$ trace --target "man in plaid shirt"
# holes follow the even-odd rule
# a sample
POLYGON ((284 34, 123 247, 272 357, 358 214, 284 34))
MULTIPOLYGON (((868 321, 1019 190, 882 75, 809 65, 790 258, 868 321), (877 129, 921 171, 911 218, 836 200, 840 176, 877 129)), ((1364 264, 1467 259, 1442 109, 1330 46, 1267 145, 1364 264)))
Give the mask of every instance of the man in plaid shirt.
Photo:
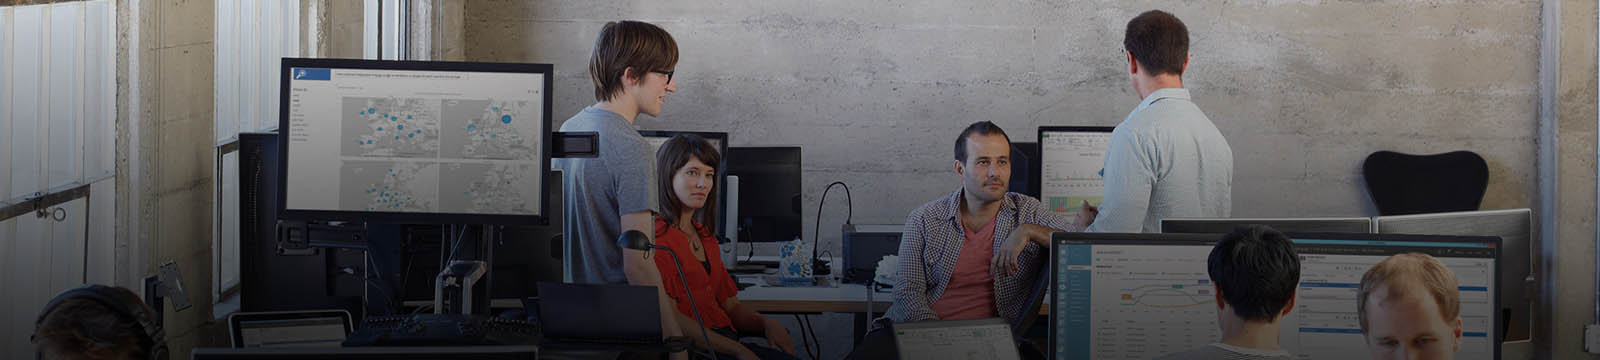
POLYGON ((899 250, 899 275, 893 294, 894 303, 885 317, 895 322, 905 322, 1003 317, 1014 325, 1030 314, 1025 314, 1030 288, 1038 279, 1040 266, 1045 266, 1050 232, 1078 231, 1093 219, 1087 216, 1075 225, 1069 216, 1051 211, 1033 197, 1007 192, 1010 176, 1010 141, 1004 131, 991 122, 982 121, 970 125, 956 138, 954 170, 963 180, 962 186, 943 198, 930 202, 908 215, 899 250))
MULTIPOLYGON (((910 213, 906 221, 899 248, 898 279, 894 285, 893 304, 884 316, 873 323, 875 330, 890 321, 898 323, 932 320, 953 320, 1004 317, 1014 328, 1025 316, 1029 292, 1048 256, 1050 233, 1060 231, 1080 231, 1095 219, 1089 211, 1074 224, 1069 216, 1049 211, 1039 200, 1025 195, 1009 192, 1011 149, 1009 138, 1001 128, 987 120, 969 125, 956 139, 954 171, 962 178, 962 186, 950 194, 933 201, 910 213)), ((846 359, 873 359, 892 356, 895 350, 892 335, 887 331, 872 331, 846 359)))

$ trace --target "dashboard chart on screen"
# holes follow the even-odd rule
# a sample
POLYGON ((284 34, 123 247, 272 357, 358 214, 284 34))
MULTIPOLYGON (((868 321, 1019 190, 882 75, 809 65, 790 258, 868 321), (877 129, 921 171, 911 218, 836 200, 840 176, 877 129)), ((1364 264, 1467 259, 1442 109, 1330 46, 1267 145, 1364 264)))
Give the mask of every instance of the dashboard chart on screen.
POLYGON ((533 64, 449 63, 311 59, 286 59, 280 127, 284 132, 286 190, 284 204, 289 216, 317 216, 332 219, 442 220, 434 215, 471 216, 472 223, 495 218, 516 223, 544 214, 543 185, 549 162, 548 65, 533 64))

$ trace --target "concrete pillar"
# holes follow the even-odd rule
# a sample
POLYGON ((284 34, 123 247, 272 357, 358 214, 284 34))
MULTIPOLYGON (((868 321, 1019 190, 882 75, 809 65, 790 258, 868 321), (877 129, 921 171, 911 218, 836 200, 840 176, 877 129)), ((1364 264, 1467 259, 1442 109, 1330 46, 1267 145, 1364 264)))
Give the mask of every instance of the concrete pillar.
POLYGON ((133 59, 119 60, 118 76, 119 201, 132 200, 117 215, 121 243, 132 243, 131 254, 118 256, 130 272, 120 277, 117 284, 137 288, 139 279, 156 273, 160 265, 175 261, 182 270, 184 284, 193 307, 178 313, 165 308, 166 338, 175 358, 187 358, 194 347, 225 344, 224 331, 218 331, 212 315, 212 222, 215 155, 213 112, 214 62, 214 1, 124 0, 117 3, 119 23, 118 52, 133 59))
POLYGON ((1541 197, 1555 212, 1545 225, 1547 247, 1542 251, 1548 276, 1544 281, 1543 303, 1551 312, 1535 335, 1543 347, 1537 357, 1566 359, 1596 358, 1584 352, 1584 325, 1597 323, 1596 312, 1596 163, 1597 129, 1600 125, 1600 115, 1596 112, 1597 88, 1597 10, 1595 1, 1567 0, 1546 0, 1545 4, 1544 45, 1556 47, 1545 51, 1546 121, 1555 126, 1554 136, 1540 138, 1554 147, 1553 161, 1557 175, 1551 190, 1541 197))

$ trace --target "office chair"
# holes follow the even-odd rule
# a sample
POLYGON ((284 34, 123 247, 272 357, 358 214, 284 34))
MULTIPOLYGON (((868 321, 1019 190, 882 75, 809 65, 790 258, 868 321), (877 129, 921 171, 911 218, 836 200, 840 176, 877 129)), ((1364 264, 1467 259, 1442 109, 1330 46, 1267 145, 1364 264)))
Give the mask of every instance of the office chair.
POLYGON ((1363 175, 1368 191, 1382 216, 1478 210, 1486 190, 1488 175, 1487 164, 1481 156, 1469 151, 1460 151, 1431 155, 1413 155, 1387 151, 1379 151, 1367 156, 1363 166, 1363 175))
MULTIPOLYGON (((1037 278, 1029 293, 1028 302, 1020 321, 1012 330, 1013 334, 1019 346, 1019 350, 1023 358, 1041 358, 1047 353, 1027 340, 1027 333, 1039 317, 1039 313, 1051 285, 1051 267, 1046 259, 1046 264, 1042 264, 1036 274, 1037 278)), ((1052 311, 1059 311, 1059 309, 1052 309, 1052 311)))

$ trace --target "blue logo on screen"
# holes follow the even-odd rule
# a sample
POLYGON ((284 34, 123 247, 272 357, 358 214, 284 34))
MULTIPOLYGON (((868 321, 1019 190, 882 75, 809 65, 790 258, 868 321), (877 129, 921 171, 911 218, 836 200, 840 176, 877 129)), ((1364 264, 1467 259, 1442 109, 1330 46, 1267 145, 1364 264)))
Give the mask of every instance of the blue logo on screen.
POLYGON ((331 73, 330 69, 322 68, 292 68, 292 80, 330 80, 331 76, 331 73))

